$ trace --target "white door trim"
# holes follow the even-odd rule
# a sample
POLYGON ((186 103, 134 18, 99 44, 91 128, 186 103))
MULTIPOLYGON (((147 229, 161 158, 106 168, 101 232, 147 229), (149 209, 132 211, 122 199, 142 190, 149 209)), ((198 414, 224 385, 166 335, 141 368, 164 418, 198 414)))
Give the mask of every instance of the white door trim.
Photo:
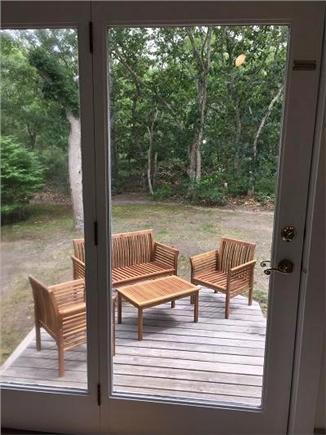
MULTIPOLYGON (((108 250, 101 239, 107 240, 109 228, 106 220, 109 216, 110 208, 101 206, 94 198, 95 159, 98 172, 97 183, 97 199, 102 201, 108 193, 109 174, 105 168, 106 150, 106 96, 101 94, 106 78, 104 60, 99 57, 103 54, 104 34, 98 24, 94 30, 94 52, 97 60, 92 61, 95 72, 94 82, 91 81, 91 56, 88 50, 88 27, 90 2, 2 2, 2 26, 26 28, 36 26, 78 26, 80 33, 80 49, 81 97, 84 114, 83 149, 84 192, 85 208, 85 228, 88 257, 87 287, 92 290, 87 295, 89 323, 88 339, 89 343, 89 366, 88 370, 89 394, 80 394, 74 395, 64 392, 35 391, 28 389, 6 389, 2 391, 2 422, 4 426, 44 431, 73 432, 97 432, 99 413, 96 404, 96 391, 99 360, 103 387, 106 387, 109 373, 103 360, 110 359, 110 354, 107 350, 109 335, 107 328, 107 303, 107 289, 106 285, 110 278, 107 274, 105 262, 109 260, 108 250), (98 280, 101 302, 97 311, 97 252, 92 243, 93 223, 96 217, 99 211, 99 228, 100 232, 98 280), (98 331, 101 332, 100 355, 98 351, 98 331), (93 82, 96 102, 93 113, 93 82), (94 113, 99 130, 94 130, 94 113), (96 156, 94 156, 94 136, 96 140, 96 156), (97 312, 101 315, 97 324, 97 312)), ((166 403, 141 401, 133 401, 121 399, 111 399, 102 413, 104 417, 103 430, 109 426, 117 433, 122 429, 129 430, 134 435, 132 428, 130 417, 126 418, 126 405, 131 408, 132 414, 137 415, 134 423, 148 433, 154 433, 158 427, 164 432, 169 420, 178 417, 173 423, 176 430, 181 434, 184 427, 182 423, 188 419, 192 432, 204 434, 204 427, 198 427, 203 418, 207 420, 205 427, 210 427, 214 433, 234 433, 237 426, 239 432, 262 433, 261 425, 264 421, 264 415, 253 420, 259 413, 254 411, 238 410, 239 424, 230 421, 235 415, 232 410, 220 410, 198 407, 191 407, 166 403), (153 411, 152 416, 148 416, 148 411, 153 411)), ((309 292, 306 297, 302 289, 300 304, 301 311, 307 313, 303 323, 303 329, 297 338, 303 337, 301 351, 298 355, 299 360, 296 365, 297 375, 294 380, 297 390, 292 403, 290 429, 294 434, 303 418, 300 386, 309 386, 309 361, 305 360, 307 352, 309 325, 314 325, 314 303, 309 292)), ((250 4, 245 2, 229 3, 218 2, 221 9, 221 21, 223 17, 223 5, 226 12, 229 7, 244 11, 241 16, 247 22, 255 22, 255 9, 270 11, 262 15, 262 21, 270 22, 270 14, 282 7, 289 12, 294 9, 304 8, 308 2, 290 2, 282 6, 276 2, 250 4)), ((315 225, 310 238, 311 250, 307 250, 306 264, 310 267, 306 289, 316 287, 321 283, 320 274, 313 272, 322 253, 320 249, 315 249, 318 232, 315 221, 311 219, 309 229, 315 225)), ((125 14, 128 23, 136 15, 139 4, 135 1, 132 5, 124 1, 125 14)), ((120 1, 110 5, 112 20, 120 7, 120 1)), ((310 423, 314 405, 307 403, 310 423)), ((310 56, 309 43, 302 52, 302 56, 310 56)), ((315 7, 322 12, 324 3, 315 2, 315 7)), ((103 399, 111 391, 109 387, 103 390, 103 399)), ((273 422, 268 431, 274 432, 275 426, 273 422)), ((320 290, 318 296, 321 303, 323 294, 320 290)), ((310 392, 315 398, 315 386, 310 392)), ((287 22, 286 13, 284 19, 276 22, 287 22)), ((316 177, 316 168, 310 174, 316 177)), ((314 350, 318 353, 317 339, 314 350)), ((314 216, 318 216, 318 211, 315 207, 314 216)), ((319 32, 317 28, 312 28, 312 32, 319 32)), ((275 420, 281 417, 276 413, 275 420)), ((164 10, 161 16, 164 22, 164 10)), ((310 18, 302 16, 302 20, 310 18)), ((158 2, 155 6, 161 7, 158 2)))
POLYGON ((326 388, 320 384, 320 372, 326 368, 322 366, 323 341, 325 336, 325 304, 326 298, 325 263, 325 203, 326 193, 325 188, 326 132, 326 21, 324 19, 324 35, 323 58, 320 85, 318 110, 316 122, 314 150, 311 173, 307 223, 302 272, 302 283, 300 291, 300 299, 297 330, 293 380, 289 421, 289 434, 313 434, 315 424, 317 403, 319 388, 326 388))

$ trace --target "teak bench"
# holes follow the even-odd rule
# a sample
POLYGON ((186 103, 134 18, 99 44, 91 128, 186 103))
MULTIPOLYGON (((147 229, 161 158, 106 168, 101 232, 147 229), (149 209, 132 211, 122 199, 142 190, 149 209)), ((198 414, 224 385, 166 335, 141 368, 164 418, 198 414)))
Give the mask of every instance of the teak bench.
MULTIPOLYGON (((126 285, 133 284, 140 281, 177 274, 177 263, 179 251, 176 249, 153 240, 153 230, 143 230, 132 232, 120 233, 112 235, 112 286, 116 288, 126 285)), ((74 256, 72 256, 73 266, 73 274, 75 279, 81 278, 85 278, 85 254, 84 239, 73 240, 74 252, 74 256)))

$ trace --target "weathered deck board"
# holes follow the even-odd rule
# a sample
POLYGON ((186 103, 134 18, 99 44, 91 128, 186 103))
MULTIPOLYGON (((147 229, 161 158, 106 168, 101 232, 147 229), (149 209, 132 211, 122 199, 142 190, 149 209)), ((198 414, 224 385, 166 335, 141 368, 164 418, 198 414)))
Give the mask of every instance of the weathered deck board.
MULTIPOLYGON (((138 341, 136 327, 137 311, 127 303, 123 303, 123 323, 116 326, 116 355, 114 359, 114 393, 134 395, 144 394, 151 396, 211 403, 215 402, 253 406, 259 406, 261 398, 266 323, 258 303, 248 306, 246 297, 239 296, 232 300, 230 319, 224 320, 224 296, 205 289, 200 291, 200 312, 199 323, 193 323, 193 307, 189 302, 189 298, 178 300, 175 309, 170 309, 170 303, 144 311, 144 341, 138 341)), ((54 341, 43 330, 42 335, 42 352, 37 352, 35 348, 34 330, 32 331, 1 369, 2 382, 17 383, 68 388, 87 388, 86 344, 65 353, 65 376, 60 379, 57 375, 57 350, 54 341)))

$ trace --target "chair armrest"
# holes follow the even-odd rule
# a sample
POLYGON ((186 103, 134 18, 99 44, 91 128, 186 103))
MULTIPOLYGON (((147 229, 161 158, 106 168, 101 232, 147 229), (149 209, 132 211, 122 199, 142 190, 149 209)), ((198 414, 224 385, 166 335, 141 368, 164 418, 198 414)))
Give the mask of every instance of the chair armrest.
POLYGON ((177 264, 179 252, 178 250, 174 248, 158 242, 154 242, 154 246, 153 261, 157 262, 169 268, 173 268, 175 273, 177 273, 177 264))
POLYGON ((253 261, 250 261, 241 265, 234 267, 229 270, 229 274, 230 278, 232 278, 243 277, 243 276, 252 272, 253 272, 256 262, 256 260, 251 260, 253 261))
POLYGON ((210 251, 190 257, 191 269, 191 276, 192 278, 202 272, 213 271, 217 270, 218 251, 216 250, 212 250, 214 251, 210 251))
POLYGON ((83 303, 77 303, 66 305, 60 308, 59 311, 59 315, 64 318, 86 313, 86 306, 85 302, 81 302, 83 303))
POLYGON ((81 260, 74 256, 71 256, 72 261, 73 265, 73 278, 76 280, 81 278, 85 278, 85 263, 81 261, 81 260))
POLYGON ((77 280, 70 281, 55 285, 49 287, 49 291, 53 294, 57 306, 59 311, 66 305, 70 305, 74 303, 83 303, 85 300, 85 283, 84 279, 79 279, 77 280))

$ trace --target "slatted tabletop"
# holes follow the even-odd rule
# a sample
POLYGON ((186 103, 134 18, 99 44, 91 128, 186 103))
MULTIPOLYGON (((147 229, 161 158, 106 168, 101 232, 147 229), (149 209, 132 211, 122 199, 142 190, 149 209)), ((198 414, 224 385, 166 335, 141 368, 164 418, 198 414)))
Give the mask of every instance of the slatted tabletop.
MULTIPOLYGON (((193 308, 190 304, 188 298, 177 301, 175 308, 171 310, 170 303, 147 309, 144 321, 144 339, 137 342, 137 309, 128 303, 123 305, 124 319, 122 325, 116 325, 116 355, 114 359, 114 393, 119 394, 138 395, 210 403, 238 404, 248 406, 259 406, 261 402, 262 381, 264 358, 266 322, 258 303, 254 301, 252 306, 248 306, 246 296, 238 296, 232 299, 230 315, 230 319, 224 319, 224 296, 205 289, 200 291, 200 302, 199 323, 193 323, 193 308)), ((68 388, 86 388, 86 346, 83 345, 65 353, 65 375, 59 379, 57 375, 57 353, 55 343, 47 334, 43 332, 43 351, 36 352, 35 347, 34 334, 30 333, 2 368, 2 382, 21 383, 68 388)))
POLYGON ((118 288, 117 291, 125 298, 137 307, 146 308, 167 301, 169 301, 173 298, 178 298, 187 296, 192 294, 199 289, 199 287, 177 276, 173 275, 174 276, 169 276, 122 287, 118 288))

